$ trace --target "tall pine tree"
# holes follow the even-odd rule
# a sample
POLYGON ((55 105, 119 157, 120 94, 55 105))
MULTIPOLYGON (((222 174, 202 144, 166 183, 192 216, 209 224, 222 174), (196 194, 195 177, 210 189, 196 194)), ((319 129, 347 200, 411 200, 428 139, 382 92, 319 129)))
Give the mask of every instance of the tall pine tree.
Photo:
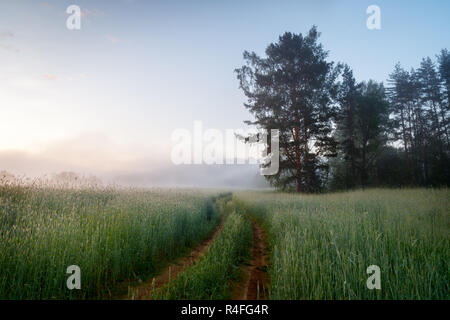
POLYGON ((266 177, 272 185, 283 189, 294 187, 297 192, 311 192, 320 189, 324 182, 323 177, 327 170, 326 157, 335 155, 336 144, 332 136, 332 127, 331 120, 335 113, 333 100, 337 92, 336 78, 338 74, 338 68, 331 62, 326 61, 327 53, 318 42, 319 33, 314 26, 306 36, 287 32, 279 37, 279 42, 270 44, 267 48, 265 58, 260 57, 255 53, 244 52, 244 58, 247 64, 236 70, 241 88, 249 100, 244 105, 255 117, 255 121, 245 122, 266 129, 280 129, 280 168, 278 174, 266 177))

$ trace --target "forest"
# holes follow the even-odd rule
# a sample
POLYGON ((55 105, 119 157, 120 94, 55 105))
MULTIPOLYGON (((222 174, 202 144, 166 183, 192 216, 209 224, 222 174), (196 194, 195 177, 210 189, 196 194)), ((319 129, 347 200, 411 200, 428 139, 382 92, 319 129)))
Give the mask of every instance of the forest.
POLYGON ((266 176, 271 185, 284 191, 311 192, 342 190, 371 187, 393 187, 412 186, 435 187, 448 186, 450 182, 449 161, 450 61, 450 52, 443 48, 433 59, 429 57, 422 58, 417 67, 408 70, 398 62, 385 83, 372 80, 356 81, 351 66, 342 62, 327 61, 328 53, 319 41, 320 33, 315 25, 305 36, 288 32, 280 36, 278 42, 270 44, 265 51, 267 57, 261 57, 253 52, 244 51, 245 65, 235 70, 242 90, 247 98, 245 106, 256 119, 245 123, 267 129, 280 129, 280 170, 276 175, 266 176))

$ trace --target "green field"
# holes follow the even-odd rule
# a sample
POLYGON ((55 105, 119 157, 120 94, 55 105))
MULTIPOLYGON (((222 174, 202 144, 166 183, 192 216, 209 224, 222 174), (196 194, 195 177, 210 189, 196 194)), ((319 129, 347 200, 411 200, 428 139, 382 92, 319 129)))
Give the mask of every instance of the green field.
POLYGON ((226 220, 223 230, 204 257, 197 262, 194 266, 183 273, 176 280, 171 282, 166 288, 162 288, 158 294, 157 298, 162 299, 189 299, 193 300, 206 299, 230 299, 230 284, 232 280, 238 278, 239 274, 236 270, 236 266, 243 262, 248 255, 248 248, 250 244, 252 235, 249 221, 242 214, 244 213, 233 202, 229 202, 224 211, 226 220))
POLYGON ((450 192, 446 190, 391 190, 375 189, 368 191, 361 191, 323 195, 305 195, 253 192, 239 194, 248 204, 250 212, 259 218, 269 231, 271 237, 272 265, 270 270, 272 299, 449 299, 450 246, 450 192), (381 290, 368 290, 366 284, 367 277, 366 268, 371 265, 378 265, 381 270, 381 290))
POLYGON ((0 299, 100 298, 111 293, 116 283, 129 279, 136 279, 150 275, 161 268, 165 263, 181 254, 208 235, 218 222, 218 212, 211 204, 211 194, 200 192, 168 190, 117 190, 111 189, 97 190, 93 189, 79 190, 8 186, 2 186, 0 190, 0 299), (69 291, 66 287, 66 268, 71 265, 78 265, 81 270, 82 290, 69 291))
POLYGON ((224 227, 205 255, 178 277, 157 292, 157 297, 163 299, 229 299, 232 282, 239 281, 239 268, 248 258, 252 238, 249 216, 253 217, 268 232, 270 259, 268 269, 271 284, 269 293, 271 299, 449 299, 450 227, 450 192, 446 189, 409 189, 401 190, 379 189, 319 195, 303 195, 258 191, 236 191, 232 197, 213 191, 188 190, 102 189, 63 189, 44 187, 0 186, 0 299, 73 299, 110 298, 125 283, 150 279, 169 263, 203 241, 219 224, 219 214, 223 215, 224 227), (66 268, 70 265, 79 265, 82 276, 82 290, 68 290, 66 268), (381 268, 381 290, 369 290, 366 285, 367 276, 366 269, 371 264, 381 268))

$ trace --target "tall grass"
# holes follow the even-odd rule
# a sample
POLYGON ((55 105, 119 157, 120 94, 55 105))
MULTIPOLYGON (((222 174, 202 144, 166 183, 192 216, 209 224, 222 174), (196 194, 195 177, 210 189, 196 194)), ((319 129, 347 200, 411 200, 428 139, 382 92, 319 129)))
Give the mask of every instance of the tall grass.
POLYGON ((210 195, 204 192, 133 190, 99 189, 62 189, 46 187, 28 187, 3 184, 0 188, 0 299, 37 299, 98 298, 109 294, 117 282, 129 279, 136 279, 154 273, 171 259, 185 252, 187 248, 192 246, 204 239, 218 223, 218 212, 208 199, 210 195), (81 290, 68 290, 66 286, 67 275, 66 270, 69 265, 78 265, 81 269, 81 290))
POLYGON ((302 195, 267 192, 242 192, 237 196, 246 201, 252 214, 259 217, 269 231, 272 253, 272 264, 270 269, 271 285, 271 299, 450 299, 449 285, 450 255, 450 193, 447 189, 439 190, 386 190, 376 189, 372 190, 324 195, 302 195), (366 285, 367 278, 366 269, 369 265, 378 265, 381 269, 381 290, 369 290, 366 285))
POLYGON ((166 286, 160 289, 154 296, 155 299, 223 299, 230 298, 230 285, 232 280, 240 276, 239 271, 239 264, 243 262, 249 255, 249 247, 251 244, 252 234, 250 222, 241 214, 239 207, 232 201, 226 203, 225 213, 226 219, 223 229, 218 237, 211 246, 207 252, 197 263, 180 275, 166 286))

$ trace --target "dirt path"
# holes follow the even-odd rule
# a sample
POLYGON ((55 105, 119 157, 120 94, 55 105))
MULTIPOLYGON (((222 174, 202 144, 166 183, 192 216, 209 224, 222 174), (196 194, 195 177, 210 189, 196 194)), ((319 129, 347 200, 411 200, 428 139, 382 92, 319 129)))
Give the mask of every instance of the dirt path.
POLYGON ((123 299, 144 300, 151 299, 153 290, 158 289, 177 277, 185 269, 190 266, 202 256, 204 255, 223 228, 223 218, 221 214, 219 224, 210 236, 206 240, 196 247, 186 256, 179 259, 162 270, 159 275, 135 288, 131 288, 128 293, 123 299))
POLYGON ((252 221, 253 236, 252 259, 249 265, 242 266, 243 276, 242 280, 234 285, 232 292, 231 299, 236 300, 259 300, 268 298, 268 294, 269 276, 267 272, 268 259, 267 238, 265 231, 253 220, 252 221))

